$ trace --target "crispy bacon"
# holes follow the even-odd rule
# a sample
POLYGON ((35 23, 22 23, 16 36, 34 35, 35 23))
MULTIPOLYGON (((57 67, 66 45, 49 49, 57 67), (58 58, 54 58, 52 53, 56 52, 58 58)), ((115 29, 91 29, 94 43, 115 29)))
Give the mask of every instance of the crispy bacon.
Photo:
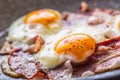
POLYGON ((98 43, 97 46, 98 48, 95 55, 92 55, 99 60, 98 61, 96 64, 95 69, 96 74, 97 73, 104 72, 110 70, 114 70, 112 69, 119 68, 120 66, 120 37, 115 38, 111 39, 98 43))
POLYGON ((41 38, 43 37, 37 36, 36 37, 34 49, 34 52, 38 52, 43 44, 44 44, 44 40, 41 38))
POLYGON ((21 76, 20 75, 11 70, 8 64, 8 59, 6 59, 2 61, 1 64, 1 69, 4 74, 9 76, 17 78, 21 76))
POLYGON ((45 43, 42 37, 41 37, 37 35, 38 36, 36 36, 32 39, 31 40, 31 44, 33 41, 34 45, 27 49, 26 52, 33 53, 35 53, 39 51, 44 43, 45 43))
POLYGON ((114 52, 119 51, 115 49, 119 49, 120 48, 120 37, 115 38, 107 40, 106 41, 100 42, 96 44, 96 51, 93 56, 90 57, 90 58, 93 58, 94 60, 100 61, 101 59, 104 59, 106 57, 110 55, 113 55, 114 52), (104 58, 103 57, 104 57, 104 58))
POLYGON ((106 46, 115 47, 118 42, 120 42, 120 35, 119 37, 111 39, 98 43, 97 42, 97 47, 102 46, 106 46))
POLYGON ((3 55, 9 54, 10 50, 13 48, 11 44, 7 41, 5 42, 4 43, 0 51, 0 54, 3 55))
POLYGON ((120 54, 114 57, 111 56, 111 57, 105 60, 103 60, 97 63, 96 67, 95 68, 95 72, 98 73, 107 71, 112 70, 116 68, 119 68, 120 66, 120 54))
POLYGON ((20 77, 26 77, 24 78, 30 79, 37 78, 38 77, 47 79, 48 77, 46 73, 41 69, 40 70, 40 65, 38 61, 34 58, 34 55, 30 55, 29 53, 22 52, 22 51, 18 49, 19 50, 12 50, 10 56, 8 58, 8 65, 9 65, 11 70, 12 70, 16 73, 20 75, 22 76, 20 77))
POLYGON ((81 12, 85 12, 84 13, 88 11, 89 7, 87 3, 85 2, 81 2, 80 8, 81 12))

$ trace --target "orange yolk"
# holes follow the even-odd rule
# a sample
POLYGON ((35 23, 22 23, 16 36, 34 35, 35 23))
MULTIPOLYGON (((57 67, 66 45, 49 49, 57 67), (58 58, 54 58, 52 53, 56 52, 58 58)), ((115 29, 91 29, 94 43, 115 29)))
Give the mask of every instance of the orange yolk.
POLYGON ((47 24, 55 22, 60 16, 60 15, 57 11, 49 9, 40 9, 42 10, 37 10, 29 13, 25 16, 24 23, 34 23, 47 24))
POLYGON ((73 62, 80 62, 84 61, 87 57, 91 56, 94 52, 96 43, 95 40, 88 35, 80 33, 76 34, 73 34, 66 36, 65 37, 61 39, 55 44, 54 49, 55 50, 57 54, 65 54, 69 55, 73 58, 73 62))

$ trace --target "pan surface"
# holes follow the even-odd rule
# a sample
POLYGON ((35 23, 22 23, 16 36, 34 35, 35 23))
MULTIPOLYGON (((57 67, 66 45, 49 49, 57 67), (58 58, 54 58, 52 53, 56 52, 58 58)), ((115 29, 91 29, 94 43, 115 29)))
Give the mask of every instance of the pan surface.
MULTIPOLYGON (((79 9, 80 3, 82 1, 84 1, 88 3, 91 8, 104 8, 115 9, 119 10, 120 6, 120 0, 0 0, 0 46, 1 46, 3 42, 6 35, 7 35, 7 31, 5 31, 13 21, 29 12, 37 9, 45 8, 49 8, 54 9, 60 11, 77 11, 75 10, 79 9)), ((103 73, 93 76, 86 78, 75 78, 75 80, 96 80, 100 79, 105 80, 120 80, 120 69, 117 69, 115 70, 103 73)), ((0 80, 15 80, 12 78, 10 78, 2 74, 1 69, 0 72, 0 80)), ((5 56, 0 56, 0 60, 1 59, 5 56)))

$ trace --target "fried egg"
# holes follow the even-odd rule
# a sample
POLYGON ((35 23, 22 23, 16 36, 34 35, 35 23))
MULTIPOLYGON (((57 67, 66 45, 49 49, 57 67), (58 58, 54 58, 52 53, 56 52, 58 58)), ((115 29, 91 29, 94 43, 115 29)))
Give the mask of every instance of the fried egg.
POLYGON ((17 47, 15 46, 22 47, 23 49, 27 49, 25 48, 29 47, 29 40, 36 36, 37 35, 42 36, 40 37, 44 38, 44 40, 48 39, 48 37, 56 33, 60 30, 62 26, 60 25, 62 25, 61 16, 57 11, 49 9, 44 9, 40 10, 34 11, 26 15, 21 18, 20 18, 14 22, 12 24, 9 29, 8 34, 10 40, 14 42, 13 44, 14 44, 13 46, 17 47), (36 19, 36 16, 40 16, 38 17, 36 19), (41 21, 45 21, 46 22, 41 22, 41 21))
POLYGON ((55 35, 58 31, 60 31, 62 27, 61 24, 62 26, 62 22, 61 18, 62 20, 60 13, 54 10, 48 9, 42 9, 44 10, 39 10, 31 12, 19 19, 14 22, 13 23, 10 27, 9 30, 8 34, 9 34, 8 36, 11 41, 13 41, 12 46, 15 48, 22 48, 24 50, 30 47, 29 44, 29 40, 36 36, 37 35, 41 36, 44 39, 45 43, 42 48, 38 53, 36 56, 39 60, 40 58, 40 62, 43 66, 44 67, 52 68, 55 67, 62 62, 64 61, 62 60, 61 60, 60 56, 59 56, 53 52, 52 48, 50 51, 48 50, 51 46, 52 45, 51 40, 53 43, 55 35))
MULTIPOLYGON (((15 48, 21 48, 24 50, 30 47, 29 42, 29 40, 36 36, 37 35, 42 37, 45 42, 39 51, 35 54, 37 59, 39 60, 43 68, 47 68, 47 69, 56 67, 62 63, 67 60, 70 60, 74 62, 74 63, 78 63, 78 64, 84 61, 90 56, 93 54, 94 54, 95 48, 96 43, 102 41, 106 39, 105 34, 106 28, 104 25, 92 26, 88 25, 86 21, 87 20, 80 21, 82 20, 77 20, 73 21, 72 25, 67 25, 67 27, 63 24, 61 14, 57 11, 50 9, 40 9, 42 10, 38 10, 31 12, 17 20, 10 26, 8 33, 8 37, 12 42, 13 40, 12 46, 15 48)), ((115 23, 114 26, 119 24, 115 23)), ((118 21, 118 20, 119 19, 115 20, 118 21)), ((115 31, 114 28, 113 31, 115 31)))
POLYGON ((88 35, 79 33, 77 34, 73 34, 66 36, 59 40, 58 41, 55 45, 54 47, 54 51, 55 50, 57 54, 62 54, 67 55, 67 58, 75 62, 81 62, 85 60, 86 60, 87 57, 91 56, 94 52, 96 43, 94 39, 88 35))

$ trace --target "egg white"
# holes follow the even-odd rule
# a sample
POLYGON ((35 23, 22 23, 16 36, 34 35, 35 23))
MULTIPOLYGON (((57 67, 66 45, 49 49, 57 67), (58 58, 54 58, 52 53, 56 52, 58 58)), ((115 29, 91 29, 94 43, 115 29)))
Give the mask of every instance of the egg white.
MULTIPOLYGON (((37 35, 39 35, 44 39, 45 43, 42 48, 38 53, 36 56, 40 61, 40 62, 44 68, 51 68, 55 67, 64 61, 65 60, 61 58, 63 57, 59 58, 61 57, 56 54, 55 53, 53 49, 53 43, 55 39, 55 34, 61 29, 61 25, 60 23, 62 22, 54 23, 50 24, 50 27, 52 28, 47 28, 45 25, 41 24, 24 24, 23 19, 24 21, 24 17, 23 17, 21 18, 20 18, 11 24, 10 28, 9 29, 8 34, 9 40, 13 41, 12 46, 15 48, 23 48, 21 49, 25 50, 30 47, 29 44, 29 40, 36 36, 37 35), (49 49, 51 50, 48 50, 49 49)), ((58 21, 60 21, 59 19, 58 21)))
MULTIPOLYGON (((42 66, 42 67, 47 68, 54 68, 58 66, 60 64, 66 60, 64 56, 65 55, 60 55, 56 54, 56 53, 53 48, 54 48, 54 46, 56 42, 57 41, 67 35, 78 33, 84 33, 89 35, 98 42, 102 41, 106 39, 105 34, 107 29, 104 24, 102 27, 101 25, 96 27, 97 26, 92 27, 94 26, 89 26, 86 22, 77 20, 74 25, 69 25, 72 27, 67 26, 67 27, 64 25, 61 26, 61 23, 59 19, 57 24, 57 22, 56 22, 50 25, 53 28, 49 29, 44 26, 46 25, 40 24, 24 24, 23 19, 24 21, 24 17, 23 17, 19 19, 14 22, 13 23, 10 27, 9 30, 8 35, 9 39, 13 41, 13 44, 11 44, 15 47, 20 47, 24 49, 27 49, 29 46, 29 40, 34 37, 34 36, 39 35, 45 40, 45 44, 43 45, 41 49, 36 55, 36 56, 40 62, 42 66), (62 30, 61 28, 62 26, 62 30)), ((111 30, 117 34, 118 33, 120 33, 119 29, 117 28, 116 27, 117 23, 120 22, 120 19, 115 18, 117 19, 116 20, 113 26, 115 26, 114 28, 110 28, 111 30)))

